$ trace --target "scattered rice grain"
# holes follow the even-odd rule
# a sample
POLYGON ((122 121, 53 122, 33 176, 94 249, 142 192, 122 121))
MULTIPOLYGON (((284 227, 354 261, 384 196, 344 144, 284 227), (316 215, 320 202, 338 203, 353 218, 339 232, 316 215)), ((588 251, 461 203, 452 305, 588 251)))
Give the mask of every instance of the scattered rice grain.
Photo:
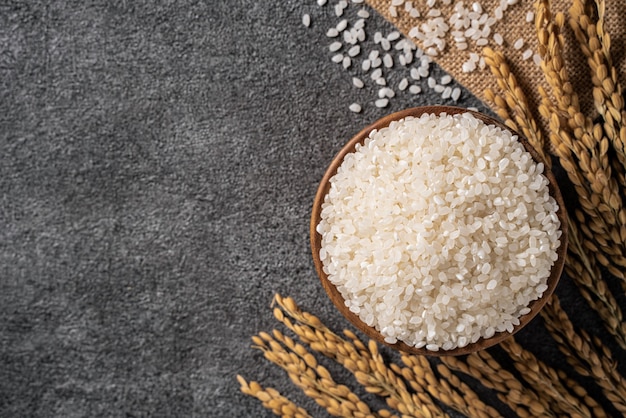
POLYGON ((375 101, 375 106, 379 108, 383 108, 387 106, 389 102, 390 101, 386 98, 382 98, 375 101))
POLYGON ((461 91, 460 88, 457 87, 453 89, 451 95, 452 100, 456 102, 458 101, 461 95, 461 91))
POLYGON ((383 63, 385 67, 389 68, 393 67, 393 59, 391 55, 389 54, 385 54, 383 58, 383 63))
POLYGON ((335 52, 342 48, 342 43, 337 41, 330 44, 329 49, 331 52, 335 52))
POLYGON ((349 110, 355 113, 360 113, 362 109, 360 105, 357 103, 353 103, 349 106, 349 110))
POLYGON ((354 57, 358 55, 360 52, 360 47, 359 45, 355 45, 348 50, 348 54, 350 57, 354 57))
POLYGON ((399 39, 401 35, 400 32, 396 31, 392 31, 392 32, 388 34, 386 39, 391 42, 399 39))

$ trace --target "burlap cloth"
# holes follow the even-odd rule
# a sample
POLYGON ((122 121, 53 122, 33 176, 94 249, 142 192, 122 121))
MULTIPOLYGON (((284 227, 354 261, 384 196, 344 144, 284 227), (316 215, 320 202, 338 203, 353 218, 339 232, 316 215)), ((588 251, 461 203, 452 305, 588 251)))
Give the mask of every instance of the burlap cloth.
MULTIPOLYGON (((532 58, 524 61, 522 54, 528 47, 537 52, 537 40, 534 22, 527 23, 526 16, 529 11, 534 11, 534 1, 520 0, 518 4, 508 7, 503 18, 493 26, 489 45, 492 49, 504 52, 511 69, 525 93, 537 120, 544 129, 547 122, 538 117, 537 105, 540 98, 537 88, 538 84, 550 91, 540 67, 534 63, 532 58), (499 33, 505 38, 505 42, 501 47, 492 40, 494 33, 499 33), (513 44, 518 38, 524 38, 525 45, 519 50, 514 49, 513 44)), ((481 70, 477 68, 474 72, 464 73, 461 68, 463 63, 468 60, 470 51, 480 53, 483 48, 470 41, 468 50, 464 51, 458 50, 454 44, 452 37, 448 32, 446 50, 434 60, 447 72, 479 98, 488 104, 483 93, 487 87, 496 87, 496 81, 488 68, 481 70)), ((585 114, 595 116, 592 98, 592 88, 590 70, 571 30, 567 27, 565 47, 565 60, 570 79, 579 95, 582 109, 585 114)), ((606 16, 605 27, 611 38, 611 54, 622 83, 626 72, 626 13, 624 0, 606 0, 606 16)), ((392 17, 390 13, 391 0, 366 0, 368 4, 396 26, 407 37, 411 28, 425 21, 425 17, 411 18, 402 5, 397 7, 398 17, 392 17)), ((569 16, 570 0, 553 0, 551 11, 555 14, 560 11, 569 16)), ((500 0, 479 0, 484 12, 492 16, 500 0)), ((453 12, 454 0, 449 7, 436 2, 446 20, 453 12)), ((425 1, 413 1, 413 5, 421 12, 426 10, 425 1)), ((467 1, 464 6, 470 8, 473 1, 467 1)), ((416 40, 412 39, 419 46, 423 48, 416 40)))

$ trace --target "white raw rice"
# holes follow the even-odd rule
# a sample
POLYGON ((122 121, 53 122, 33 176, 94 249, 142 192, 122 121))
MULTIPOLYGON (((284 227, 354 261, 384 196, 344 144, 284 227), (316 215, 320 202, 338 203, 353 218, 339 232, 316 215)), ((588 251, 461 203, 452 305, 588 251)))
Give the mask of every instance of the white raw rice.
POLYGON ((409 92, 416 95, 421 93, 421 87, 417 85, 411 85, 409 88, 409 92))
POLYGON ((343 54, 342 54, 338 53, 340 54, 336 54, 331 57, 331 60, 336 63, 340 63, 342 62, 344 58, 343 54))
POLYGON ((526 60, 530 59, 533 55, 533 50, 531 49, 526 49, 523 53, 522 55, 522 59, 525 60, 526 60))
POLYGON ((355 113, 360 113, 362 109, 360 105, 357 103, 353 103, 349 106, 349 110, 355 113))
POLYGON ((390 41, 395 41, 399 39, 401 35, 400 32, 396 31, 393 31, 387 35, 387 40, 390 41))
POLYGON ((393 59, 391 55, 389 54, 385 54, 383 58, 383 63, 385 67, 389 68, 393 67, 393 59))
POLYGON ((343 8, 341 3, 337 4, 336 3, 334 10, 335 10, 335 14, 338 18, 339 17, 343 15, 344 8, 343 8))
POLYGON ((457 101, 458 101, 461 95, 461 89, 457 87, 455 87, 452 91, 451 96, 452 100, 456 102, 457 101))
POLYGON ((375 106, 379 108, 383 108, 387 106, 389 102, 388 98, 382 98, 375 101, 375 106))
MULTIPOLYGON (((461 115, 426 115, 394 122, 387 128, 375 131, 353 153, 348 154, 332 179, 329 192, 325 198, 317 231, 322 237, 320 255, 324 271, 343 296, 347 306, 367 324, 376 328, 390 344, 402 340, 409 345, 435 351, 461 347, 503 331, 512 331, 520 316, 529 312, 528 305, 544 293, 551 267, 556 259, 560 235, 557 203, 549 194, 543 164, 537 163, 510 132, 485 124, 467 112, 461 115)), ((386 99, 378 99, 376 106, 387 106, 386 99)))

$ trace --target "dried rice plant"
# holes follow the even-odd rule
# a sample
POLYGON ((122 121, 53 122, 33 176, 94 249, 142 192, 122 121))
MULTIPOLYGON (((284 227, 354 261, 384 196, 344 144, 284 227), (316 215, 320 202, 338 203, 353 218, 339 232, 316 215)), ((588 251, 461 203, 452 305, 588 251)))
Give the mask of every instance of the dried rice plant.
POLYGON ((419 391, 424 388, 436 399, 446 405, 467 416, 481 418, 500 417, 499 411, 484 403, 472 389, 455 375, 443 363, 436 366, 441 378, 436 376, 428 359, 424 356, 402 355, 402 361, 406 367, 401 367, 395 364, 391 364, 391 368, 408 382, 412 388, 419 391))
POLYGON ((346 330, 345 333, 349 340, 344 339, 331 331, 315 316, 301 310, 292 298, 286 298, 276 295, 275 302, 281 307, 273 309, 276 318, 295 333, 304 342, 314 350, 333 359, 353 373, 357 381, 369 392, 384 397, 389 406, 403 415, 422 417, 439 416, 443 417, 447 416, 433 400, 424 389, 410 393, 402 378, 386 365, 374 342, 370 342, 367 346, 352 332, 346 330))
POLYGON ((544 150, 545 144, 542 133, 537 124, 533 116, 525 96, 514 75, 510 70, 508 65, 502 54, 496 52, 490 48, 484 48, 483 52, 485 60, 495 78, 500 89, 506 93, 504 99, 497 97, 493 91, 489 89, 485 91, 486 97, 491 98, 496 102, 496 111, 509 127, 523 134, 547 165, 551 168, 551 160, 544 150))
POLYGON ((321 323, 318 318, 300 309, 291 298, 283 298, 277 294, 275 301, 283 309, 275 308, 274 313, 275 317, 295 333, 314 350, 337 361, 353 373, 359 383, 363 385, 366 391, 386 397, 388 405, 405 415, 414 416, 448 416, 431 400, 434 398, 460 412, 479 417, 492 417, 499 416, 496 410, 484 404, 472 389, 449 372, 447 378, 437 379, 425 357, 402 357, 407 367, 402 368, 392 363, 387 367, 379 353, 376 344, 371 340, 367 346, 351 331, 343 331, 349 341, 334 333, 321 323), (408 382, 415 393, 410 394, 402 378, 408 382), (452 388, 451 384, 461 389, 462 396, 452 388))
POLYGON ((294 384, 321 406, 332 416, 362 418, 384 418, 393 416, 387 410, 373 413, 367 405, 358 398, 347 386, 336 383, 326 368, 318 364, 316 358, 304 347, 278 331, 274 329, 273 336, 263 332, 253 337, 254 347, 262 350, 265 358, 285 370, 294 384))
POLYGON ((626 381, 616 369, 616 365, 608 348, 597 338, 591 338, 585 331, 576 332, 572 323, 560 304, 559 298, 554 295, 541 312, 547 328, 570 364, 579 375, 592 377, 608 399, 618 411, 626 415, 626 381))
POLYGON ((604 30, 605 0, 597 0, 592 3, 588 4, 580 0, 574 0, 570 9, 570 17, 569 22, 580 45, 583 52, 587 58, 591 73, 591 80, 594 86, 593 91, 594 103, 598 112, 603 120, 603 128, 612 145, 621 166, 616 166, 615 173, 619 174, 620 185, 625 188, 624 175, 626 164, 626 113, 622 88, 618 79, 617 70, 613 64, 610 52, 610 35, 604 30), (593 21, 591 16, 597 17, 597 21, 593 21))
MULTIPOLYGON (((619 185, 613 174, 614 170, 609 160, 609 152, 610 142, 604 132, 601 124, 594 124, 592 120, 581 112, 578 97, 569 79, 563 56, 563 38, 561 34, 565 20, 564 14, 560 13, 553 17, 549 11, 549 0, 539 0, 536 4, 536 24, 539 54, 543 57, 541 67, 552 90, 554 103, 548 111, 550 116, 550 127, 555 134, 550 136, 553 148, 556 152, 576 189, 581 207, 585 213, 587 222, 582 224, 581 228, 593 250, 605 254, 597 259, 616 276, 625 279, 623 269, 626 265, 626 211, 623 204, 619 185)), ((544 95, 544 106, 548 103, 544 95)))
POLYGON ((566 376, 564 372, 558 371, 547 365, 530 352, 526 350, 511 337, 503 341, 500 346, 505 349, 513 361, 514 366, 528 383, 550 399, 549 403, 556 412, 572 417, 607 417, 606 412, 594 399, 590 397, 584 388, 566 376))
POLYGON ((495 391, 498 398, 520 417, 534 417, 538 416, 551 417, 556 417, 547 401, 540 396, 534 389, 525 386, 510 372, 502 367, 487 351, 469 354, 465 360, 457 357, 441 357, 442 363, 452 370, 465 374, 477 380, 484 386, 495 391))
POLYGON ((298 406, 288 399, 280 394, 278 391, 272 388, 264 388, 256 381, 247 382, 242 376, 238 375, 237 379, 240 384, 241 391, 246 394, 254 397, 261 401, 263 406, 271 411, 276 415, 285 418, 311 418, 310 414, 305 409, 298 406))

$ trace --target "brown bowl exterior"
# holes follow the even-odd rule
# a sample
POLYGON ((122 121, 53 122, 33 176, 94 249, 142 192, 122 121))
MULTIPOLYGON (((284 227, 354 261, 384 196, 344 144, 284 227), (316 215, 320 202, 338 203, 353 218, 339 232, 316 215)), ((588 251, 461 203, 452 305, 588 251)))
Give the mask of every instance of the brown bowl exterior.
POLYGON ((512 332, 501 332, 488 339, 481 338, 477 342, 464 347, 447 350, 431 351, 424 348, 416 348, 399 341, 394 344, 386 343, 380 333, 374 328, 367 325, 355 314, 346 307, 343 297, 337 289, 328 279, 327 275, 323 271, 323 265, 319 256, 321 245, 321 237, 315 229, 321 220, 321 206, 330 188, 330 179, 335 175, 345 156, 350 153, 354 152, 357 143, 363 143, 372 130, 385 128, 393 121, 399 120, 409 116, 418 117, 424 114, 434 114, 439 115, 443 113, 451 115, 463 113, 470 113, 487 124, 498 126, 515 134, 526 149, 537 162, 545 162, 529 144, 527 140, 498 121, 485 115, 462 108, 447 106, 425 106, 408 109, 388 115, 362 130, 349 141, 332 160, 321 181, 314 200, 310 226, 310 237, 312 253, 315 267, 324 288, 331 300, 340 312, 358 329, 372 339, 402 352, 434 356, 453 355, 463 355, 482 350, 495 345, 522 329, 537 315, 555 290, 562 272, 567 249, 567 223, 563 199, 553 174, 546 166, 544 173, 549 182, 549 191, 559 205, 557 215, 561 223, 561 229, 560 246, 557 251, 558 258, 553 266, 547 282, 548 288, 540 299, 533 301, 529 306, 531 311, 520 318, 520 324, 514 328, 512 332))

